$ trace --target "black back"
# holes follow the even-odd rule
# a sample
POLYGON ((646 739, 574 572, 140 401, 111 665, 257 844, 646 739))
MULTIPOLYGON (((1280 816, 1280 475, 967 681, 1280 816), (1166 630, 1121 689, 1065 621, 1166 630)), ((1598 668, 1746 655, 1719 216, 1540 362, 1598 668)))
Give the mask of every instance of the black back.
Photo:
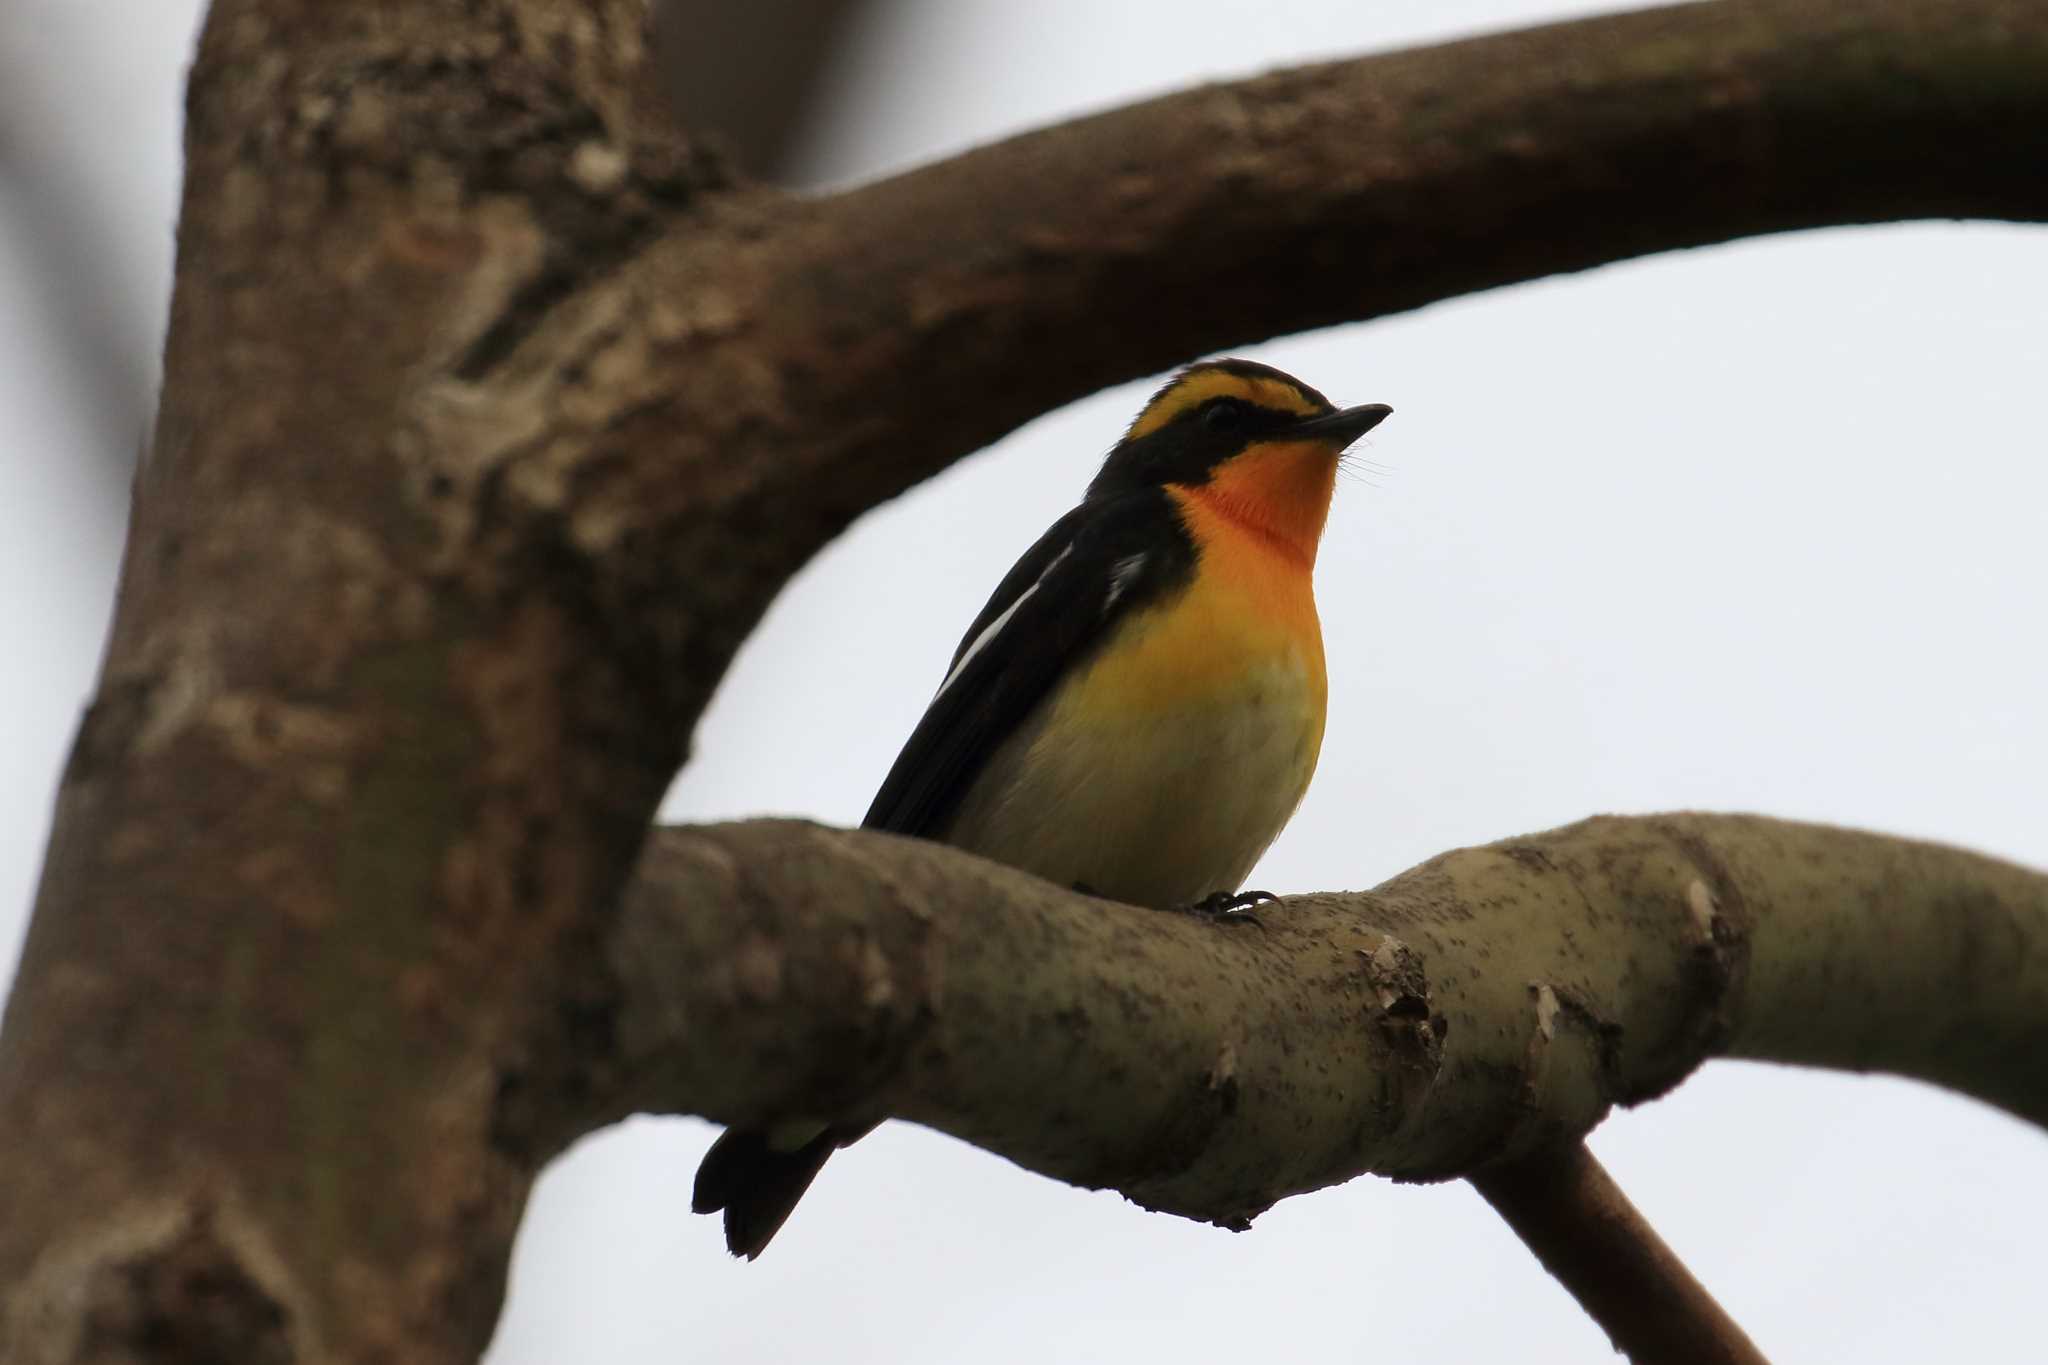
POLYGON ((1155 487, 1086 501, 1059 519, 1010 570, 966 633, 955 652, 949 676, 909 738, 863 819, 863 827, 925 837, 942 837, 960 801, 994 751, 1019 728, 1061 677, 1103 644, 1116 622, 1192 578, 1195 554, 1163 489, 1155 487))

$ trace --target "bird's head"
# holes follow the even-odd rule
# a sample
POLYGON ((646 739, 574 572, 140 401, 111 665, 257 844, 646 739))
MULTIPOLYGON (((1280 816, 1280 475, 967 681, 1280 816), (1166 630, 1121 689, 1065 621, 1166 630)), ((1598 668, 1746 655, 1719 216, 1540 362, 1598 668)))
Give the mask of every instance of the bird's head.
POLYGON ((1087 494, 1091 499, 1162 487, 1187 511, 1196 508, 1237 522, 1274 539, 1312 562, 1328 511, 1339 455, 1392 411, 1380 403, 1337 410, 1319 391, 1270 366, 1239 359, 1200 362, 1179 372, 1147 403, 1109 455, 1087 494))

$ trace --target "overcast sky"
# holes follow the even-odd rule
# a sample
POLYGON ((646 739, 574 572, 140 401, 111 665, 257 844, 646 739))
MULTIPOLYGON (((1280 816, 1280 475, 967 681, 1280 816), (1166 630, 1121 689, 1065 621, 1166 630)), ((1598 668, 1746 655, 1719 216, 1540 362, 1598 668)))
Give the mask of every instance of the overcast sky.
MULTIPOLYGON (((2048 442, 2037 406, 2048 364, 2048 239, 2040 228, 1937 224, 1819 232, 1652 258, 1241 351, 1352 402, 1393 404, 1340 488, 1319 570, 1333 706, 1318 784, 1254 879, 1275 891, 1367 887, 1442 849, 1557 825, 1596 811, 1750 810, 1939 838, 2048 867, 2048 660, 2041 586, 2048 573, 2048 442)), ((728 1261, 715 1223, 687 1215, 688 1183, 713 1128, 693 1119, 639 1119, 584 1142, 543 1179, 521 1238, 492 1365, 703 1361, 996 1362, 1271 1359, 1598 1360, 1605 1341, 1464 1185, 1410 1189, 1371 1179, 1283 1203, 1242 1236, 1143 1213, 1113 1194, 1076 1192, 946 1138, 897 1123, 836 1160, 762 1262, 728 1261)), ((79 215, 67 240, 104 266, 87 307, 52 289, 21 174, 0 182, 0 444, 10 511, 0 567, 0 966, 11 964, 35 880, 54 782, 101 647, 137 421, 78 370, 92 340, 152 358, 167 295, 180 95, 195 5, 17 0, 0 31, 8 167, 69 170, 79 215)), ((1662 1102, 1609 1119, 1592 1145, 1700 1276, 1779 1361, 2038 1360, 2048 1137, 1981 1106, 1900 1081, 1717 1063, 1662 1102)), ((1057 411, 859 523, 785 593, 725 684, 667 809, 678 820, 783 812, 856 822, 971 617, 1014 557, 1075 498, 1152 380, 1057 411)), ((848 48, 804 168, 820 182, 865 178, 1014 130, 1189 82, 1606 8, 1475 0, 1051 3, 885 0, 848 48)))

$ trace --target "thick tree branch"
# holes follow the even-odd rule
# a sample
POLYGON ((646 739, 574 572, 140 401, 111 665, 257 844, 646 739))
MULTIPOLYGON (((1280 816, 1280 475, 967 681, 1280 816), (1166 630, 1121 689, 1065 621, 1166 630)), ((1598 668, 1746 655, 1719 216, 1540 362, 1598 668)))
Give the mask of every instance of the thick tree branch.
POLYGON ((1742 1057, 1914 1075, 2048 1124, 2048 876, 1951 848, 1755 817, 1688 814, 1599 820, 1438 857, 1369 892, 1295 897, 1259 912, 1266 931, 1105 904, 936 845, 775 821, 665 831, 649 847, 578 1009, 609 1020, 608 1046, 576 1086, 552 1086, 568 1133, 634 1108, 701 1113, 726 1121, 899 1116, 945 1130, 1064 1181, 1117 1188, 1145 1206, 1237 1226, 1282 1197, 1372 1172, 1404 1179, 1449 1179, 1578 1139, 1610 1109, 1659 1096, 1710 1056, 1742 1057))
POLYGON ((1116 380, 1155 372, 1203 350, 1411 309, 1467 293, 1646 254, 1784 230, 1924 217, 2048 219, 2048 4, 2009 0, 1733 0, 1647 10, 1290 70, 1195 89, 997 143, 817 205, 805 232, 772 251, 800 268, 777 270, 773 307, 820 344, 816 377, 853 418, 902 401, 920 424, 834 458, 841 476, 892 491, 1046 410, 1116 380), (1011 376, 1001 396, 955 386, 991 372, 1011 376))
POLYGON ((812 201, 741 195, 686 217, 558 308, 516 316, 491 356, 422 409, 429 448, 455 448, 534 497, 600 565, 598 585, 624 625, 656 643, 682 719, 695 716, 741 636, 789 574, 857 514, 1061 402, 1219 346, 1418 307, 1460 294, 1640 255, 1768 232, 1933 216, 2048 220, 2048 0, 1725 0, 1587 20, 1203 87, 1011 139, 842 195, 812 201))

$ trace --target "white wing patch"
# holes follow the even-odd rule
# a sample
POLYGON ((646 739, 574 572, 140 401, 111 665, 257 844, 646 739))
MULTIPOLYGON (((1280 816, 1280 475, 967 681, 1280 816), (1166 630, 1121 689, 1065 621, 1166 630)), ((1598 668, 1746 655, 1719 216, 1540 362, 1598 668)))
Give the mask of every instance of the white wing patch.
POLYGON ((1112 567, 1108 592, 1103 605, 1105 615, 1109 612, 1124 593, 1142 572, 1147 559, 1143 551, 1118 559, 1112 567))
POLYGON ((1071 546, 1062 548, 1037 579, 977 635, 960 656, 935 693, 934 699, 943 694, 962 674, 968 665, 1003 629, 1027 600, 1031 597, 1069 554, 1071 546))

